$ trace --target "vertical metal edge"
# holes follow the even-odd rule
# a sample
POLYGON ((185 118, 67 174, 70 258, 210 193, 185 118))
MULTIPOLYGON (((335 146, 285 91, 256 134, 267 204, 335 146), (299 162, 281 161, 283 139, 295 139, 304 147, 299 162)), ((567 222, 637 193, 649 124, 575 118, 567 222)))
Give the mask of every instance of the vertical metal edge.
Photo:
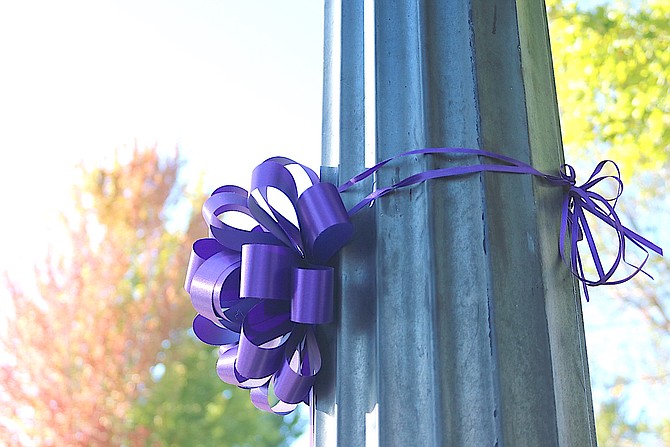
MULTIPOLYGON (((376 345, 377 341, 376 318, 374 243, 375 225, 374 214, 369 210, 364 210, 352 218, 355 228, 352 242, 342 250, 340 268, 341 293, 340 298, 340 331, 338 339, 338 446, 349 446, 368 445, 368 440, 375 438, 376 433, 370 433, 368 421, 377 402, 377 368, 376 345)), ((365 168, 366 118, 365 61, 365 10, 364 1, 342 3, 342 39, 340 117, 340 181, 344 182, 365 168)), ((342 195, 345 205, 351 207, 371 191, 371 185, 369 181, 354 187, 342 195)))
MULTIPOLYGON (((328 400, 328 414, 317 414, 315 429, 317 446, 345 446, 370 445, 370 440, 376 439, 376 424, 370 423, 377 404, 376 371, 376 310, 374 253, 375 215, 367 209, 352 218, 354 226, 353 240, 341 250, 337 266, 335 338, 324 337, 330 345, 328 350, 337 361, 331 373, 324 375, 322 383, 316 384, 316 402, 328 400)), ((341 182, 364 170, 366 137, 365 114, 366 105, 365 78, 364 9, 363 2, 335 2, 326 8, 339 8, 337 12, 330 11, 330 15, 340 21, 335 35, 330 36, 339 45, 339 52, 331 52, 330 57, 337 53, 339 57, 337 70, 331 69, 331 73, 338 72, 338 79, 330 80, 338 86, 330 88, 331 95, 337 92, 338 98, 329 100, 331 104, 338 103, 338 109, 328 108, 333 115, 326 121, 331 124, 329 131, 337 133, 337 137, 323 135, 332 139, 328 149, 337 151, 336 155, 326 157, 339 162, 337 178, 333 178, 334 172, 331 168, 323 179, 335 183, 341 182)), ((345 205, 348 209, 370 192, 371 182, 366 181, 341 194, 345 205)))
MULTIPOLYGON (((331 446, 336 445, 338 432, 337 417, 337 377, 336 368, 338 363, 337 354, 337 344, 339 313, 339 304, 340 284, 335 282, 334 287, 335 309, 333 323, 317 325, 316 330, 317 340, 322 359, 321 369, 317 377, 312 396, 310 421, 311 425, 311 441, 310 446, 331 446)), ((320 181, 337 184, 337 167, 322 167, 320 174, 320 181)))
MULTIPOLYGON (((322 156, 321 181, 337 183, 337 166, 339 154, 339 80, 340 49, 339 45, 340 33, 340 16, 341 0, 324 0, 324 59, 323 82, 322 127, 322 156)), ((338 432, 336 399, 337 331, 336 323, 318 326, 316 333, 322 357, 322 368, 317 377, 312 396, 310 422, 310 446, 336 446, 338 432)), ((335 319, 338 319, 337 310, 338 284, 335 284, 335 319)))
MULTIPOLYGON (((434 317, 435 321, 434 348, 436 369, 440 371, 436 378, 436 388, 441 393, 439 406, 433 410, 433 421, 440 429, 437 445, 499 445, 500 419, 498 396, 498 376, 492 328, 493 318, 489 292, 488 257, 485 244, 484 191, 480 175, 431 181, 429 189, 430 230, 435 297, 434 317)), ((480 117, 475 60, 475 39, 470 2, 440 2, 424 1, 425 43, 424 98, 425 99, 427 147, 479 147, 480 117)), ((446 165, 475 164, 481 162, 475 157, 441 157, 430 157, 429 166, 434 168, 446 165)))
MULTIPOLYGON (((538 213, 541 228, 545 229, 540 235, 546 306, 552 357, 559 442, 561 446, 593 446, 597 445, 592 398, 579 286, 560 259, 559 248, 557 240, 560 229, 560 220, 557 215, 563 193, 536 181, 534 187, 539 206, 538 213)), ((534 165, 544 172, 556 172, 564 160, 560 129, 560 124, 545 4, 543 0, 518 0, 517 6, 523 75, 531 144, 534 165)))
MULTIPOLYGON (((425 198, 427 188, 423 185, 396 192, 375 203, 374 210, 377 228, 376 241, 376 297, 378 337, 379 443, 383 446, 418 445, 427 446, 436 445, 432 412, 435 406, 434 373, 432 367, 432 318, 429 318, 432 295, 427 278, 430 274, 427 231, 428 227, 425 198)), ((423 110, 421 72, 421 44, 419 10, 416 2, 378 2, 375 8, 375 53, 379 55, 376 61, 376 103, 377 159, 383 159, 412 148, 424 146, 423 110)), ((380 187, 392 184, 409 175, 411 167, 419 171, 426 166, 420 159, 414 157, 383 169, 378 176, 380 187)))
POLYGON ((321 162, 322 166, 335 167, 339 164, 339 137, 340 83, 340 70, 341 48, 340 44, 341 32, 341 0, 324 0, 324 44, 322 108, 322 151, 321 162))
MULTIPOLYGON (((381 445, 495 445, 493 392, 488 333, 481 325, 487 323, 485 270, 480 268, 485 262, 481 247, 482 224, 481 213, 482 192, 478 177, 440 180, 397 191, 374 204, 377 217, 377 286, 379 336, 379 420, 381 445)), ((392 4, 381 1, 376 9, 377 95, 377 128, 378 160, 409 150, 429 146, 463 145, 477 146, 476 88, 473 81, 468 4, 463 2, 408 1, 392 4)), ((381 187, 445 161, 443 157, 410 157, 388 166, 378 175, 381 187)), ((451 157, 454 163, 473 162, 451 157)))

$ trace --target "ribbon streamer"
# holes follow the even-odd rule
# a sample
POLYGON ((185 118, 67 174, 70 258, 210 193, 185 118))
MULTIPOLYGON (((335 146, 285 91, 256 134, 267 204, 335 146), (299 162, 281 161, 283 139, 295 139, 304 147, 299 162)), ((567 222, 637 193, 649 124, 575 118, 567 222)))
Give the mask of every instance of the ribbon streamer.
POLYGON ((217 373, 224 382, 250 390, 251 400, 258 408, 278 414, 288 414, 301 402, 309 403, 310 392, 321 365, 321 358, 314 332, 315 325, 332 322, 334 270, 326 264, 352 238, 353 228, 349 218, 385 195, 398 189, 418 184, 427 180, 487 172, 525 174, 540 177, 551 185, 565 188, 559 240, 560 255, 575 277, 581 281, 585 297, 589 301, 588 286, 623 283, 642 271, 651 250, 662 256, 662 249, 623 225, 614 209, 623 189, 618 166, 611 160, 601 161, 584 184, 577 186, 575 171, 569 164, 561 166, 559 175, 549 175, 515 159, 483 150, 463 148, 434 148, 410 151, 385 160, 357 175, 339 187, 321 181, 311 169, 284 157, 272 157, 253 170, 250 192, 236 186, 223 186, 215 190, 203 205, 203 217, 209 228, 209 237, 195 241, 184 284, 197 314, 193 322, 193 331, 204 343, 220 346, 217 373), (404 157, 430 154, 470 155, 493 160, 498 163, 450 167, 420 172, 389 186, 375 190, 348 211, 344 207, 341 194, 393 161, 404 157), (590 214, 615 230, 618 242, 617 254, 611 266, 604 267, 587 219, 590 214), (296 165, 307 174, 311 185, 299 195, 295 179, 287 166, 296 165), (581 242, 585 242, 597 273, 597 278, 587 278, 579 248, 581 242), (626 261, 626 240, 645 252, 644 260, 637 266, 626 261), (249 230, 243 229, 226 219, 235 213, 241 213, 255 220, 255 226, 249 230), (608 179, 617 185, 615 198, 606 198, 592 189, 608 179), (632 267, 632 273, 615 280, 614 275, 622 262, 632 267), (615 175, 601 174, 607 165, 614 167, 615 175))
POLYGON ((379 198, 400 188, 411 186, 430 179, 450 177, 482 172, 496 172, 534 175, 543 179, 551 185, 563 187, 566 191, 563 201, 559 247, 561 257, 576 278, 580 280, 586 300, 589 301, 588 286, 609 285, 619 284, 627 281, 640 272, 652 277, 642 270, 649 257, 649 250, 663 256, 663 252, 660 247, 623 225, 615 211, 616 204, 623 191, 623 184, 620 178, 620 171, 616 163, 610 160, 601 161, 584 184, 577 186, 575 169, 567 164, 561 165, 559 176, 542 173, 531 166, 516 159, 487 151, 467 148, 431 148, 410 151, 385 160, 370 168, 346 182, 338 189, 341 193, 368 177, 393 160, 407 156, 425 154, 444 154, 473 155, 495 160, 506 164, 480 164, 437 169, 422 172, 408 177, 391 186, 375 190, 351 209, 348 214, 353 215, 379 198), (587 213, 607 224, 615 230, 618 243, 617 254, 611 265, 605 270, 587 219, 587 213), (585 237, 598 275, 596 279, 588 278, 585 273, 578 243, 585 237), (645 253, 644 259, 637 266, 626 261, 626 239, 631 242, 645 253), (617 186, 616 196, 608 199, 591 189, 606 180, 612 180, 617 186), (622 262, 632 267, 633 271, 623 278, 613 279, 614 274, 622 262), (612 165, 617 175, 600 175, 606 165, 612 165), (570 244, 566 244, 568 236, 570 244))

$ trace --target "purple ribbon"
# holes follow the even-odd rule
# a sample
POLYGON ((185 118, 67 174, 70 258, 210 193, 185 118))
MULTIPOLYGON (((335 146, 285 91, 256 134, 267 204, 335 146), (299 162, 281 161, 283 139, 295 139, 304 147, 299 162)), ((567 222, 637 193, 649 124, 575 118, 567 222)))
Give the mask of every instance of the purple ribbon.
POLYGON ((561 257, 582 284, 586 300, 589 301, 588 286, 623 283, 642 271, 651 251, 663 255, 662 249, 623 225, 615 212, 616 203, 623 190, 618 166, 610 160, 600 162, 584 185, 576 186, 575 170, 570 165, 562 165, 559 175, 545 174, 518 160, 486 151, 466 148, 433 148, 407 152, 380 162, 337 188, 332 184, 320 182, 318 176, 309 168, 286 158, 276 157, 266 160, 253 170, 250 192, 236 186, 223 186, 215 190, 203 206, 203 216, 209 227, 211 237, 195 241, 186 276, 185 287, 198 314, 193 321, 193 332, 205 343, 220 346, 217 371, 223 381, 250 390, 251 400, 259 408, 279 414, 288 414, 301 402, 308 403, 314 380, 321 367, 321 359, 314 331, 315 325, 331 322, 333 317, 333 268, 325 264, 352 238, 353 230, 350 217, 386 194, 427 180, 485 172, 497 172, 534 175, 565 189, 559 241, 561 257), (373 174, 390 162, 408 156, 426 154, 472 155, 494 160, 500 164, 480 164, 435 169, 414 174, 390 186, 376 189, 347 212, 339 195, 373 174), (587 218, 589 214, 613 228, 618 240, 617 254, 612 264, 604 268, 587 218), (581 241, 587 245, 597 274, 597 278, 587 278, 579 249, 581 241), (288 165, 296 165, 306 173, 311 185, 300 194, 288 165), (626 240, 645 252, 645 259, 637 266, 626 261, 626 240), (591 190, 605 180, 613 181, 617 190, 614 198, 607 198, 591 190), (244 229, 226 219, 236 213, 245 215, 255 221, 252 229, 244 229), (632 272, 621 278, 613 277, 622 262, 632 267, 632 272), (616 175, 601 174, 606 165, 613 165, 616 175))
POLYGON ((252 402, 259 408, 279 414, 288 414, 301 402, 308 402, 310 391, 322 364, 313 326, 333 321, 333 268, 324 264, 351 239, 353 228, 336 187, 328 183, 320 183, 318 176, 310 169, 286 158, 276 157, 265 161, 253 171, 250 192, 236 186, 223 186, 214 191, 203 206, 203 216, 209 227, 211 237, 195 241, 186 277, 185 287, 198 314, 193 323, 194 333, 205 343, 220 346, 217 371, 223 381, 251 391, 252 402), (312 184, 299 195, 295 179, 286 166, 296 165, 303 169, 312 184), (235 213, 245 215, 255 222, 252 229, 244 229, 234 223, 235 213))
POLYGON ((480 164, 437 169, 421 172, 410 176, 393 185, 375 190, 351 209, 349 213, 353 215, 379 198, 400 188, 415 185, 430 179, 450 177, 482 172, 496 172, 534 175, 543 179, 551 185, 563 187, 566 191, 563 201, 559 247, 561 258, 570 269, 573 275, 581 281, 586 300, 589 301, 588 286, 609 285, 619 284, 629 280, 639 272, 651 276, 642 270, 649 257, 648 249, 662 256, 663 252, 661 248, 623 225, 615 211, 616 204, 623 191, 623 184, 620 178, 620 171, 616 163, 610 160, 601 161, 584 184, 577 186, 575 170, 572 166, 565 164, 561 166, 559 175, 551 175, 540 172, 531 166, 515 159, 483 150, 463 148, 431 148, 410 151, 385 160, 354 177, 339 188, 341 193, 374 173, 390 162, 406 156, 424 154, 446 154, 473 155, 495 160, 506 164, 480 164), (588 214, 611 226, 615 231, 618 242, 617 254, 610 267, 604 267, 587 219, 588 214), (579 242, 585 239, 597 273, 597 278, 588 278, 584 271, 579 242), (637 266, 626 261, 626 240, 630 241, 645 254, 644 259, 637 266), (614 197, 607 198, 591 189, 607 179, 615 183, 617 191, 614 197), (621 278, 613 279, 614 275, 622 262, 633 268, 632 272, 621 278), (607 165, 611 165, 615 171, 615 175, 600 174, 607 165), (566 238, 570 243, 566 245, 566 238))

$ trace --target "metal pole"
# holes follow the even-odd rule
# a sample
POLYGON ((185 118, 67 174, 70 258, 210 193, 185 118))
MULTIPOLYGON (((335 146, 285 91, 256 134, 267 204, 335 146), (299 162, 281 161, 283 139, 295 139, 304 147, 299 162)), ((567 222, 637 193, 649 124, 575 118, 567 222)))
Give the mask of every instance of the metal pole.
MULTIPOLYGON (((356 221, 353 241, 343 249, 340 268, 339 299, 336 325, 320 329, 320 345, 326 345, 330 356, 324 359, 328 366, 325 374, 320 373, 315 400, 316 446, 351 446, 366 445, 366 439, 376 434, 376 429, 370 430, 370 416, 377 401, 376 384, 376 328, 375 324, 376 304, 374 263, 375 259, 375 213, 363 213, 356 221)), ((364 2, 338 1, 326 1, 325 64, 329 67, 324 78, 324 105, 324 129, 329 137, 324 138, 323 163, 339 163, 339 178, 350 178, 364 169, 366 132, 365 117, 366 108, 364 32, 364 2), (329 60, 328 55, 340 54, 340 61, 329 60), (333 107, 336 102, 340 108, 333 107)), ((372 186, 367 182, 343 199, 348 208, 353 206, 372 186)), ((337 182, 337 169, 324 168, 321 175, 324 179, 337 182)))
MULTIPOLYGON (((506 446, 595 446, 595 433, 579 294, 567 269, 559 261, 558 244, 561 192, 527 176, 486 174, 433 181, 389 195, 355 217, 356 237, 340 256, 339 320, 320 334, 331 346, 325 362, 332 365, 316 386, 316 445, 321 446, 506 446)), ((339 113, 325 116, 330 144, 324 144, 324 159, 338 162, 340 182, 364 168, 365 136, 374 130, 365 127, 366 99, 374 98, 377 160, 411 149, 442 146, 482 148, 529 162, 542 171, 555 172, 563 159, 544 5, 541 0, 497 1, 404 0, 374 2, 374 29, 364 27, 366 13, 362 2, 326 2, 326 10, 340 19, 338 30, 327 17, 326 64, 333 64, 328 45, 338 44, 340 61, 339 88, 325 90, 324 104, 339 103, 339 113), (375 93, 365 89, 366 51, 364 33, 374 33, 375 93)), ((379 172, 378 183, 385 186, 420 170, 458 164, 480 163, 471 157, 430 157, 401 161, 379 172)), ((372 188, 367 184, 344 196, 348 206, 372 188)), ((334 169, 323 171, 335 181, 334 169)))

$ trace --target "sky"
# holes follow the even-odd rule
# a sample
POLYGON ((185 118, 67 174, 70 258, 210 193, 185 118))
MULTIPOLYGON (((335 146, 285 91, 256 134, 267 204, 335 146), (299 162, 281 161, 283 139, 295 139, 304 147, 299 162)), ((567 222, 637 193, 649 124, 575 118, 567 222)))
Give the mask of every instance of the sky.
MULTIPOLYGON (((132 148, 155 145, 167 155, 178 148, 186 162, 182 179, 193 185, 202 175, 206 192, 226 183, 247 186, 252 168, 269 156, 284 155, 318 170, 321 144, 322 58, 323 40, 323 2, 311 0, 173 0, 115 1, 65 0, 0 0, 0 197, 4 208, 0 236, 0 270, 8 270, 20 278, 27 278, 59 230, 58 212, 68 211, 70 188, 80 164, 91 166, 111 163, 116 156, 127 159, 132 148)), ((606 367, 609 359, 618 358, 624 371, 648 361, 637 347, 638 325, 632 315, 616 314, 616 309, 595 307, 608 298, 595 293, 591 303, 585 305, 592 373, 603 384, 616 375, 618 366, 606 367)), ((637 412, 661 412, 648 400, 636 401, 637 412)))
POLYGON ((58 223, 53 214, 67 204, 69 183, 76 175, 74 168, 80 163, 95 165, 111 162, 117 153, 122 160, 137 143, 139 147, 157 144, 160 150, 170 154, 177 146, 187 162, 183 178, 194 183, 202 173, 206 191, 227 183, 247 185, 252 167, 274 154, 288 156, 316 168, 320 158, 323 9, 321 2, 305 0, 239 2, 218 0, 186 1, 38 1, 0 2, 0 150, 4 159, 0 167, 0 188, 5 209, 0 244, 6 254, 0 257, 0 268, 26 269, 35 251, 42 250, 58 223))

